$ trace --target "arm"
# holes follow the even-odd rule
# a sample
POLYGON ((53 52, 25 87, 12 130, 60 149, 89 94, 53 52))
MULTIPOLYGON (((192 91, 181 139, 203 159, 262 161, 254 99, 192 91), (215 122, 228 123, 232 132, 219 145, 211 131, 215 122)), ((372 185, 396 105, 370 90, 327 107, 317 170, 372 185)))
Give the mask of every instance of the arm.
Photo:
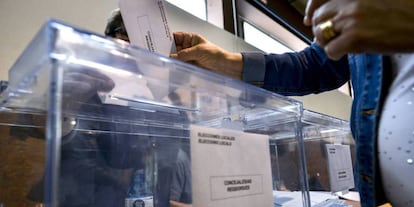
POLYGON ((304 95, 312 93, 318 93, 338 88, 348 81, 350 77, 347 60, 346 56, 337 61, 329 60, 321 48, 313 44, 311 46, 301 51, 293 53, 275 54, 249 53, 243 53, 243 73, 242 77, 245 82, 251 83, 283 95, 304 95))
POLYGON ((346 56, 337 61, 329 60, 322 49, 314 44, 307 48, 299 52, 279 54, 265 54, 257 52, 249 53, 231 53, 211 43, 200 35, 180 32, 175 32, 174 36, 178 52, 170 56, 187 62, 192 63, 207 69, 236 79, 240 79, 244 81, 284 95, 304 95, 312 93, 317 93, 338 88, 349 80, 349 71, 346 56))
POLYGON ((240 80, 242 71, 242 55, 239 53, 232 53, 221 48, 215 45, 200 35, 194 33, 180 32, 174 32, 174 36, 177 52, 170 54, 170 57, 175 58, 204 68, 218 73, 224 75, 240 80))

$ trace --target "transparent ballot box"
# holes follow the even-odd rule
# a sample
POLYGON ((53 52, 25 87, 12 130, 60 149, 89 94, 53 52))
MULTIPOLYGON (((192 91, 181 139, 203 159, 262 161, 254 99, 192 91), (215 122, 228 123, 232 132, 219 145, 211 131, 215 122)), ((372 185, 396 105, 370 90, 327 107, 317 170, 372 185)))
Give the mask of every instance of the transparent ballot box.
POLYGON ((302 119, 302 130, 305 150, 310 198, 312 205, 320 202, 319 198, 325 198, 317 192, 328 192, 327 196, 332 195, 342 195, 355 188, 354 175, 354 164, 356 153, 355 144, 350 129, 349 122, 338 118, 304 109, 302 119))
POLYGON ((301 192, 301 200, 298 206, 310 206, 307 194, 305 157, 300 125, 302 107, 301 103, 239 81, 228 78, 170 58, 158 55, 120 41, 82 30, 51 19, 42 28, 9 71, 8 85, 1 94, 0 131, 0 206, 112 206, 145 206, 166 207, 181 204, 200 206, 274 206, 274 196, 281 192, 301 192), (276 146, 289 142, 287 149, 276 146), (284 174, 291 174, 285 179, 284 174))

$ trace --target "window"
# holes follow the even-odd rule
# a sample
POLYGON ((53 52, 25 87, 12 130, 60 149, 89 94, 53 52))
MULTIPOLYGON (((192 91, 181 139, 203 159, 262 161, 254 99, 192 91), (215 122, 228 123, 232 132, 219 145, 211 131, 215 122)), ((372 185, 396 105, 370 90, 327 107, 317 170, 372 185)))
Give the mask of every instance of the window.
POLYGON ((287 28, 280 24, 271 17, 253 5, 246 1, 241 0, 236 2, 237 9, 238 23, 239 27, 238 30, 239 34, 244 35, 244 39, 251 44, 262 50, 266 52, 270 51, 273 53, 277 53, 291 51, 299 51, 309 46, 307 42, 303 41, 302 39, 287 28), (251 33, 259 35, 257 36, 251 36, 251 33), (270 47, 266 45, 270 45, 271 49, 265 49, 270 47), (263 47, 260 45, 264 45, 263 47))
POLYGON ((294 51, 290 48, 281 43, 276 39, 272 37, 250 24, 246 22, 243 22, 243 30, 244 40, 250 44, 265 52, 270 53, 279 53, 292 52, 294 51))
POLYGON ((168 2, 182 9, 203 20, 207 20, 207 13, 206 4, 206 0, 190 0, 192 1, 184 0, 165 0, 168 2))

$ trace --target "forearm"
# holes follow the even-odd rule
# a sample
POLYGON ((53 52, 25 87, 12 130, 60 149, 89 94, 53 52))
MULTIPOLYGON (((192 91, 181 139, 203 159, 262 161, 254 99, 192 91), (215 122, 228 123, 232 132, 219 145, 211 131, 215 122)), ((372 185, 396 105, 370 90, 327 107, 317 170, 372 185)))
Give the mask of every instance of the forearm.
POLYGON ((218 67, 225 69, 224 74, 225 72, 225 75, 229 76, 235 79, 241 80, 242 78, 243 63, 242 59, 243 59, 241 54, 239 53, 227 53, 224 57, 224 61, 218 61, 219 64, 224 64, 218 67))
POLYGON ((243 80, 283 95, 304 95, 312 93, 317 93, 337 88, 349 80, 349 71, 346 56, 338 61, 329 60, 321 48, 314 45, 302 51, 293 53, 276 54, 248 53, 243 53, 244 60, 243 71, 243 80))

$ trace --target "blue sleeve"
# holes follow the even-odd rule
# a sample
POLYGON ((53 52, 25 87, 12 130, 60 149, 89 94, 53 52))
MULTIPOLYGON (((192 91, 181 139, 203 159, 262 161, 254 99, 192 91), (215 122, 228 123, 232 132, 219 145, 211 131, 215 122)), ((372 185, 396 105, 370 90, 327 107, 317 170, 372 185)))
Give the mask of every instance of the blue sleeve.
POLYGON ((350 79, 350 73, 346 56, 337 61, 329 60, 323 50, 315 44, 312 45, 299 52, 279 54, 266 54, 258 52, 242 53, 243 59, 243 80, 247 82, 283 95, 292 95, 296 96, 305 95, 312 93, 318 93, 335 89, 340 87, 350 79))

